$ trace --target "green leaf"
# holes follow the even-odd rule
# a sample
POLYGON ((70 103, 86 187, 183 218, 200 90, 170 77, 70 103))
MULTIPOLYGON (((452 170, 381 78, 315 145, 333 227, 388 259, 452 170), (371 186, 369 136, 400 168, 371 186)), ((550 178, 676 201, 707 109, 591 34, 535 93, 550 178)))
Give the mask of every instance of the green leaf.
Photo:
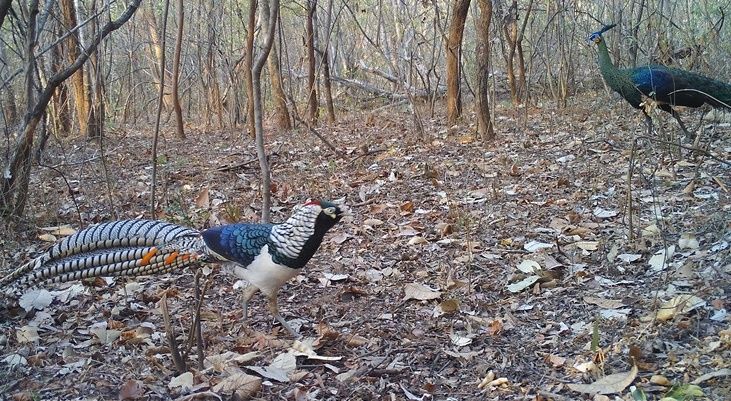
POLYGON ((702 397, 704 394, 702 390, 699 386, 691 384, 686 384, 675 387, 669 391, 666 397, 673 398, 679 401, 691 400, 696 397, 702 397))
POLYGON ((647 397, 645 393, 640 389, 635 387, 636 386, 631 386, 630 389, 630 393, 632 397, 633 400, 638 401, 647 401, 647 397))

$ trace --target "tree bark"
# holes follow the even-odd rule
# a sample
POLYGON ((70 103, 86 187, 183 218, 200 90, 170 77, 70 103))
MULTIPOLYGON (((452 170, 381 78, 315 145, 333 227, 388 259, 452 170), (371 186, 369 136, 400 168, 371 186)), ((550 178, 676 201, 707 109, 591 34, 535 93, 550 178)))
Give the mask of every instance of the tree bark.
MULTIPOLYGON (((159 68, 164 57, 163 55, 164 51, 162 44, 163 39, 159 35, 156 17, 155 16, 152 3, 148 3, 148 5, 143 8, 143 16, 147 26, 150 40, 149 48, 151 57, 153 61, 153 65, 152 69, 156 82, 154 82, 156 91, 159 92, 162 80, 161 72, 167 71, 165 68, 159 68)), ((167 96, 163 97, 165 108, 169 107, 171 103, 167 96)))
MULTIPOLYGON (((70 77, 76 113, 79 126, 79 131, 82 136, 92 136, 89 129, 91 104, 89 92, 85 80, 84 69, 82 67, 70 77)), ((63 22, 68 30, 74 29, 78 23, 75 6, 73 0, 60 0, 59 4, 63 18, 63 22)), ((69 63, 73 63, 83 51, 81 44, 79 29, 75 31, 67 37, 66 57, 69 63)))
POLYGON ((161 117, 163 106, 165 83, 165 70, 166 59, 165 55, 167 32, 167 25, 169 10, 169 4, 170 0, 164 0, 161 42, 160 47, 163 51, 160 55, 159 66, 159 74, 160 78, 158 96, 155 125, 153 134, 153 138, 151 150, 151 162, 152 168, 151 175, 150 210, 150 214, 153 219, 156 217, 157 203, 156 195, 157 185, 157 154, 159 138, 161 117))
MULTIPOLYGON (((1 208, 0 215, 22 216, 27 199, 27 191, 29 183, 31 166, 29 157, 31 152, 35 130, 54 92, 60 84, 81 68, 88 59, 90 54, 95 52, 100 42, 112 32, 118 29, 131 18, 138 8, 141 0, 132 0, 125 11, 116 20, 108 22, 94 39, 87 47, 85 52, 81 53, 70 66, 50 78, 36 100, 33 95, 28 97, 28 109, 21 132, 19 142, 2 177, 2 191, 0 195, 1 208)), ((36 45, 35 32, 35 19, 38 12, 37 7, 38 0, 31 0, 27 32, 27 53, 29 58, 27 71, 31 71, 34 63, 34 49, 36 45)), ((26 84, 29 89, 33 88, 32 80, 28 79, 26 84)))
POLYGON ((316 67, 314 45, 314 25, 313 20, 316 12, 317 0, 307 0, 306 40, 306 48, 308 63, 308 122, 312 125, 316 125, 318 117, 318 104, 316 88, 316 67))
MULTIPOLYGON (((256 149, 261 171, 262 197, 262 223, 269 223, 270 219, 271 199, 271 180, 270 171, 265 149, 263 127, 263 118, 261 84, 261 73, 273 45, 274 34, 279 13, 279 0, 272 0, 269 19, 271 23, 264 39, 262 50, 252 67, 252 84, 254 91, 253 104, 254 108, 256 149)), ((254 29, 254 26, 250 26, 249 29, 254 29)))
POLYGON ((328 5, 328 12, 325 27, 325 31, 327 34, 322 44, 322 55, 321 64, 323 68, 324 94, 328 116, 328 120, 331 124, 335 122, 335 115, 332 94, 332 87, 331 82, 329 53, 330 45, 332 17, 332 9, 334 0, 329 0, 328 5))
POLYGON ((446 60, 447 68, 447 119, 450 126, 456 123, 462 112, 461 89, 461 70, 460 63, 461 59, 462 41, 465 23, 470 4, 470 0, 456 0, 453 9, 453 13, 448 32, 446 60))
POLYGON ((514 105, 518 104, 518 100, 517 87, 514 66, 514 62, 517 43, 517 0, 513 0, 508 12, 503 19, 503 24, 502 28, 505 40, 508 44, 508 48, 504 55, 506 63, 506 69, 508 84, 511 95, 511 100, 514 105))
POLYGON ((489 29, 491 21, 492 11, 492 0, 478 0, 479 16, 476 24, 477 28, 476 48, 477 80, 476 111, 478 122, 478 133, 484 141, 489 141, 495 139, 495 134, 490 116, 489 97, 489 71, 490 49, 490 38, 489 29))
POLYGON ((253 68, 253 57, 254 41, 256 26, 256 18, 257 0, 249 0, 249 10, 248 27, 244 61, 245 65, 244 72, 244 77, 246 86, 247 98, 247 124, 249 132, 249 136, 252 138, 256 138, 256 133, 254 109, 254 91, 252 74, 253 68))
MULTIPOLYGON (((62 137, 68 135, 71 129, 72 121, 70 114, 68 89, 67 85, 63 84, 57 88, 52 97, 51 118, 50 118, 53 133, 58 137, 62 137)), ((63 67, 63 55, 61 46, 54 46, 51 50, 51 74, 57 74, 63 67)), ((64 32, 58 32, 59 38, 64 32)))
MULTIPOLYGON (((3 102, 5 116, 4 116, 6 125, 4 131, 8 136, 12 126, 13 127, 19 123, 19 114, 16 95, 12 85, 8 83, 5 87, 0 89, 3 91, 5 96, 3 102)), ((0 58, 3 60, 7 60, 5 48, 6 44, 1 42, 0 43, 0 58)), ((0 80, 5 81, 9 78, 3 74, 0 74, 0 80)))
MULTIPOLYGON (((283 84, 278 53, 277 41, 273 42, 271 51, 267 61, 267 66, 272 89, 272 95, 274 103, 274 120, 276 121, 277 127, 283 130, 290 130, 292 125, 287 105, 286 96, 283 84)), ((270 23, 269 18, 270 12, 268 2, 262 2, 262 27, 265 32, 269 30, 270 23)))
POLYGON ((177 0, 177 34, 175 46, 173 65, 173 73, 171 87, 173 108, 176 120, 176 133, 179 138, 185 138, 184 125, 179 95, 179 83, 181 55, 183 36, 184 12, 184 0, 177 0))

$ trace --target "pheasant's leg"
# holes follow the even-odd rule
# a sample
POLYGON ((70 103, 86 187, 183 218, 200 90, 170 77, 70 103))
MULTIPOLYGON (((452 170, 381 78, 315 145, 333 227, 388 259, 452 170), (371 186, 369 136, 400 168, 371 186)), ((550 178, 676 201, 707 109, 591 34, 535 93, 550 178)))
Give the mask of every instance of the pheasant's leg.
POLYGON ((249 301, 252 297, 258 290, 258 288, 251 284, 249 284, 249 286, 244 289, 243 296, 243 317, 244 323, 247 319, 248 315, 248 303, 249 301))
POLYGON ((274 317, 292 336, 296 338, 302 337, 292 329, 292 328, 279 313, 278 305, 277 300, 277 293, 275 292, 267 295, 269 301, 268 306, 271 313, 274 317))

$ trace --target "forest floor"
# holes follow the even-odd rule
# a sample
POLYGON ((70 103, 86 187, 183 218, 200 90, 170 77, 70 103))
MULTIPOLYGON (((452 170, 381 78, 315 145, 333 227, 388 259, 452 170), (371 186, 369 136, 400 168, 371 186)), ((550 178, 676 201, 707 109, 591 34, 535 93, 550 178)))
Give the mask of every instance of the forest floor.
MULTIPOLYGON (((296 400, 632 400, 642 391, 650 401, 673 395, 674 399, 731 400, 731 248, 731 127, 722 124, 705 132, 701 142, 717 159, 648 140, 642 116, 623 104, 612 109, 590 101, 563 110, 498 108, 495 142, 484 144, 474 134, 474 115, 448 130, 442 117, 424 120, 425 136, 414 133, 411 116, 398 110, 344 114, 337 124, 317 128, 345 154, 339 157, 307 130, 273 135, 267 139, 273 178, 274 221, 284 221, 294 205, 312 197, 345 203, 352 214, 332 230, 316 255, 302 273, 283 288, 278 299, 283 316, 304 336, 298 343, 270 317, 262 297, 254 297, 248 322, 243 322, 239 284, 217 267, 203 272, 200 286, 208 282, 201 308, 204 366, 199 368, 197 350, 186 346, 196 307, 194 272, 51 287, 51 304, 29 314, 11 304, 0 309, 0 398, 9 400, 230 399, 235 390, 240 398, 296 400), (164 296, 190 373, 176 375, 161 310, 164 296)), ((75 230, 90 223, 149 215, 151 130, 119 129, 109 132, 101 159, 98 145, 81 140, 51 141, 47 158, 33 176, 29 220, 0 237, 2 274, 24 262, 56 240, 50 227, 70 224, 75 230)), ((252 142, 239 133, 189 128, 186 140, 174 139, 170 129, 160 143, 159 218, 201 228, 226 221, 256 221, 259 214, 258 164, 252 142)), ((661 115, 664 133, 679 131, 673 119, 661 115)), ((686 113, 689 126, 697 127, 698 113, 686 113)))

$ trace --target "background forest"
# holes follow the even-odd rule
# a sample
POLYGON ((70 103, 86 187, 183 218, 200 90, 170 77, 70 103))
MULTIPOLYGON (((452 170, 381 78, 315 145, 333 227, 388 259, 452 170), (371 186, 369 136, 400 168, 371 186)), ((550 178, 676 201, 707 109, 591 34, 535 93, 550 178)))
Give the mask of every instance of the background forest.
POLYGON ((231 397, 272 399, 553 400, 731 399, 730 251, 729 116, 708 113, 711 107, 680 110, 694 138, 685 138, 670 114, 649 111, 656 131, 646 135, 645 117, 604 84, 590 34, 613 22, 618 26, 603 34, 616 67, 665 64, 731 83, 731 29, 727 20, 731 0, 536 1, 532 0, 380 1, 315 0, 283 1, 0 0, 0 119, 3 129, 0 205, 0 278, 64 235, 94 223, 139 216, 201 227, 240 221, 284 221, 294 205, 312 197, 346 203, 352 214, 331 232, 313 262, 282 291, 280 303, 287 321, 297 317, 309 351, 291 351, 292 341, 264 312, 264 302, 253 304, 248 323, 242 322, 237 282, 216 269, 150 277, 114 286, 114 279, 84 283, 92 292, 81 296, 73 285, 51 293, 49 302, 1 307, 0 362, 8 374, 0 382, 0 399, 179 399, 231 397), (176 331, 183 350, 183 366, 171 355, 176 331), (203 324, 196 343, 195 323, 203 324))

